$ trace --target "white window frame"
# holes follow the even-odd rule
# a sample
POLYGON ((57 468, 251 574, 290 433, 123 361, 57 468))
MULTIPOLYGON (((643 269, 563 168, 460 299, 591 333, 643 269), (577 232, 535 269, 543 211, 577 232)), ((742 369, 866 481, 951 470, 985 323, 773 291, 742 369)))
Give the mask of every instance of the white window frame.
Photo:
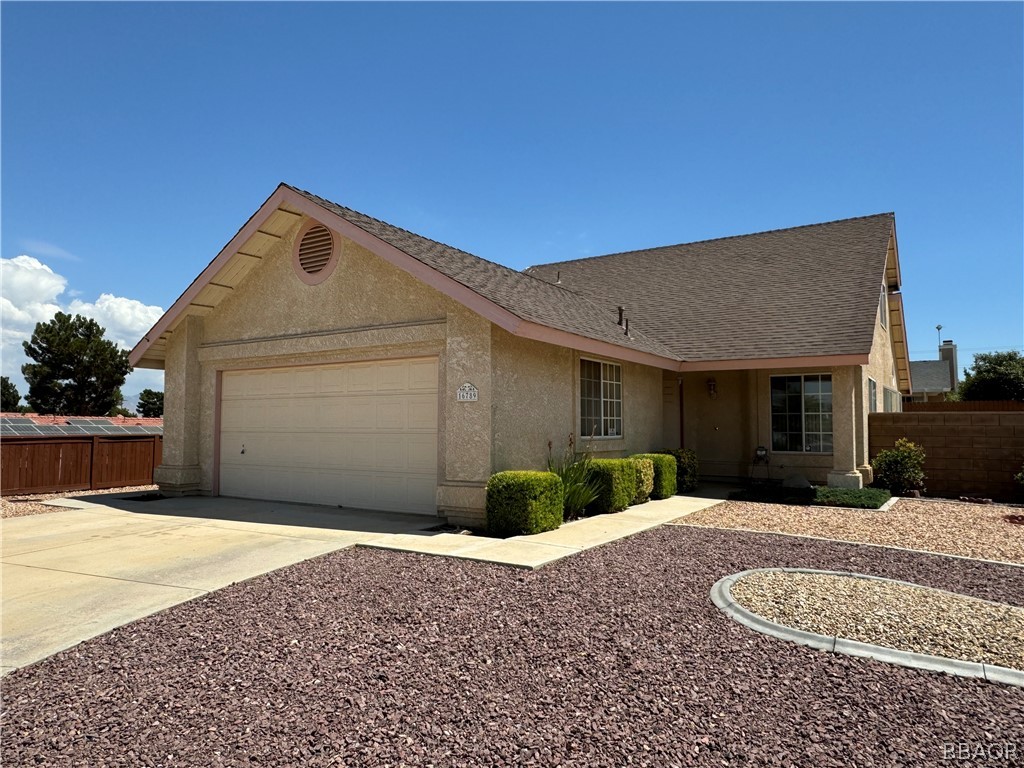
POLYGON ((888 331, 889 323, 889 311, 887 298, 888 294, 884 285, 880 288, 879 316, 881 326, 888 331))
POLYGON ((902 397, 898 391, 886 386, 883 391, 883 404, 884 412, 889 413, 902 412, 902 397), (894 408, 889 408, 890 402, 894 408))
MULTIPOLYGON (((770 422, 769 437, 773 453, 780 454, 825 456, 834 454, 834 421, 831 428, 827 433, 822 431, 810 433, 822 435, 826 434, 830 436, 833 447, 828 450, 810 450, 806 449, 807 441, 807 433, 806 391, 805 382, 807 377, 828 377, 830 384, 834 383, 831 372, 811 372, 770 375, 769 380, 769 418, 773 419, 776 415, 773 409, 772 396, 772 379, 779 379, 800 378, 801 384, 800 398, 801 402, 800 420, 801 424, 801 441, 805 449, 800 451, 784 450, 778 450, 774 448, 774 424, 770 422)), ((828 415, 831 421, 833 416, 832 399, 834 391, 830 393, 830 404, 828 415)))
POLYGON ((870 377, 868 379, 868 413, 874 413, 878 412, 878 390, 877 381, 870 377))
POLYGON ((579 422, 581 439, 612 440, 623 439, 623 429, 622 394, 623 390, 622 367, 619 363, 580 357, 577 380, 579 387, 579 422), (584 381, 584 368, 587 363, 598 366, 597 371, 600 379, 589 378, 584 381), (594 429, 594 419, 598 421, 599 429, 594 429), (593 388, 594 382, 598 383, 596 393, 593 388))

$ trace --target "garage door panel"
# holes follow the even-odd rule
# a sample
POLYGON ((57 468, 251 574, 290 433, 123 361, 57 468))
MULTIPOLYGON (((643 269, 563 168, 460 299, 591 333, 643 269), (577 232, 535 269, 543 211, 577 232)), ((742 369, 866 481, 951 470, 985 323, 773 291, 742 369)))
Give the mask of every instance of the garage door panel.
POLYGON ((428 430, 432 432, 437 432, 437 400, 436 396, 417 395, 408 397, 408 429, 413 430, 428 430))
POLYGON ((355 364, 350 367, 349 373, 348 392, 355 393, 364 393, 375 392, 377 388, 377 377, 376 366, 371 364, 355 364))
POLYGON ((426 473, 435 471, 437 464, 437 444, 435 435, 417 434, 406 436, 405 443, 406 469, 411 472, 426 473))
POLYGON ((317 368, 318 386, 318 392, 322 394, 340 394, 347 392, 347 383, 348 377, 346 368, 317 368))
POLYGON ((244 372, 225 372, 222 381, 221 426, 221 492, 226 495, 431 514, 436 513, 437 429, 437 360, 407 360, 244 372))
POLYGON ((376 391, 381 392, 403 392, 408 390, 408 363, 404 361, 399 362, 381 363, 377 368, 377 384, 376 391))
POLYGON ((375 430, 405 430, 407 421, 407 403, 398 396, 387 398, 381 398, 375 404, 375 430))
POLYGON ((264 424, 267 429, 275 431, 280 431, 289 429, 294 426, 293 417, 293 401, 285 399, 268 402, 264 415, 264 424))

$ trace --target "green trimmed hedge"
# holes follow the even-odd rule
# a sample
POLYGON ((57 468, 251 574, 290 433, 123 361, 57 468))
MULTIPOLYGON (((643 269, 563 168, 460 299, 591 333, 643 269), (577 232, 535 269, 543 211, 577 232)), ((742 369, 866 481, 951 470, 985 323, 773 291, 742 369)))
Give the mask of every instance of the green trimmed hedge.
POLYGON ((593 459, 591 463, 591 476, 597 489, 598 496, 587 508, 588 514, 599 514, 622 511, 629 506, 636 494, 636 469, 633 463, 625 459, 593 459))
POLYGON ((486 496, 487 529, 489 533, 499 536, 529 535, 556 529, 563 523, 563 494, 561 480, 554 473, 537 471, 506 471, 493 474, 487 483, 486 496))
POLYGON ((660 451, 661 453, 673 456, 677 464, 677 493, 682 493, 694 490, 698 486, 699 464, 696 452, 686 448, 660 451))
POLYGON ((647 502, 650 498, 654 484, 654 466, 652 461, 646 458, 630 457, 625 459, 633 464, 636 474, 636 488, 632 504, 641 504, 647 502))
POLYGON ((885 490, 873 488, 851 489, 824 487, 800 488, 785 488, 780 485, 769 485, 748 488, 730 493, 728 497, 732 500, 782 504, 796 506, 826 506, 868 509, 878 509, 891 498, 891 494, 885 490))
POLYGON ((649 459, 653 462, 654 472, 654 480, 651 499, 664 499, 675 495, 677 488, 677 464, 675 459, 672 455, 657 453, 647 453, 645 454, 637 454, 629 458, 638 459, 649 459))

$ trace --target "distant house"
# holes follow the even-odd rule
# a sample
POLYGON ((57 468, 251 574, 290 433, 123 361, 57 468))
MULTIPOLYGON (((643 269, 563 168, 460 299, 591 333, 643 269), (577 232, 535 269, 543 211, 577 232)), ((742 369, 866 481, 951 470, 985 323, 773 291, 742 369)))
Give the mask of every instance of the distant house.
POLYGON ((913 386, 912 393, 903 397, 906 402, 944 402, 948 394, 956 390, 958 385, 957 346, 950 340, 943 340, 938 349, 939 360, 910 361, 913 386))
POLYGON ((551 446, 558 452, 572 433, 600 457, 685 445, 698 451, 706 477, 744 478, 757 447, 767 447, 775 477, 799 471, 818 483, 857 488, 869 480, 867 415, 887 392, 898 410, 901 394, 911 390, 893 213, 539 266, 517 272, 282 183, 130 353, 133 366, 165 369, 164 462, 156 477, 164 492, 217 494, 430 514, 473 525, 483 521, 486 480, 494 471, 544 467, 551 446))

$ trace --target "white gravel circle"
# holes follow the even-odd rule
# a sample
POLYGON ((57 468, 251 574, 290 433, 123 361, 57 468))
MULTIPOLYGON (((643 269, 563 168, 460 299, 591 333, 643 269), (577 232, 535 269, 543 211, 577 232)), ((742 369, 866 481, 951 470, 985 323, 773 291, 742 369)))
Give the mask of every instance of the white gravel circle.
POLYGON ((730 618, 761 633, 827 651, 871 658, 898 665, 984 679, 1024 687, 1024 609, 910 583, 856 573, 788 568, 746 570, 719 580, 711 590, 712 602, 730 618))

